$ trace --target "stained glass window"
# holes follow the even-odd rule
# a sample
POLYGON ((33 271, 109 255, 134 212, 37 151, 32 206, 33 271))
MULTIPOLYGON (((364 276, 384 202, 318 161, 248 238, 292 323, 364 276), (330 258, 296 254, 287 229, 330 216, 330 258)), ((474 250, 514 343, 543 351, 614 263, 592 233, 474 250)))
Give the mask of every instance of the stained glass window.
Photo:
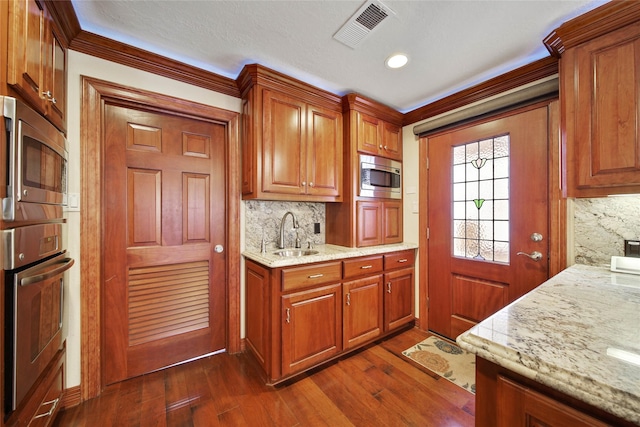
POLYGON ((453 256, 503 263, 509 263, 509 135, 502 135, 453 147, 452 168, 453 256))

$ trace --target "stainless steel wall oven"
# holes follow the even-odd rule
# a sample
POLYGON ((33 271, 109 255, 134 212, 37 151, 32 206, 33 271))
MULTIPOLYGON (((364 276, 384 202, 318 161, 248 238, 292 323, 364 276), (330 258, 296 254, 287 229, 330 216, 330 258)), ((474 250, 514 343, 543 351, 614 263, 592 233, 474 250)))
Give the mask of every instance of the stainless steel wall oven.
POLYGON ((0 97, 4 128, 2 145, 6 152, 6 197, 2 199, 2 230, 0 236, 2 252, 2 269, 4 273, 4 316, 5 328, 4 357, 5 375, 3 387, 6 414, 16 410, 35 385, 62 346, 62 335, 65 273, 74 263, 65 249, 65 233, 66 221, 63 217, 63 206, 66 202, 67 170, 66 138, 54 126, 20 101, 9 97, 0 97))

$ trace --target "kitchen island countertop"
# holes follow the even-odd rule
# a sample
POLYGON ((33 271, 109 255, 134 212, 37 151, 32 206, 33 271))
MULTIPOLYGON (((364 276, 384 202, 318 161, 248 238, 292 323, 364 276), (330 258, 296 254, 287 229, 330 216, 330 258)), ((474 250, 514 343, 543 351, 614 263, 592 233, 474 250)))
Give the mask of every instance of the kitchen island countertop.
POLYGON ((463 348, 489 361, 597 407, 633 423, 640 424, 640 275, 614 273, 604 268, 579 265, 573 265, 458 337, 457 342, 463 348))
POLYGON ((291 266, 326 261, 336 260, 363 256, 380 254, 418 248, 418 245, 413 243, 401 243, 395 244, 368 247, 354 248, 328 244, 314 246, 313 250, 317 250, 319 254, 294 257, 283 257, 275 254, 279 249, 270 248, 266 253, 247 251, 242 253, 243 256, 267 267, 271 268, 291 266))

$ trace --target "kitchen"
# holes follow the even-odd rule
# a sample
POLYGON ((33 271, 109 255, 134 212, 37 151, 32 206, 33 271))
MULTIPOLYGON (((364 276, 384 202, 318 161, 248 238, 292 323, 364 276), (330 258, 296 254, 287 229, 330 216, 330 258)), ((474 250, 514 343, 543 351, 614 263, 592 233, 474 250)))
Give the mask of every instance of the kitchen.
MULTIPOLYGON (((626 234, 638 229, 637 224, 630 224, 638 205, 638 198, 611 198, 607 199, 577 199, 568 207, 575 212, 575 232, 567 234, 575 239, 574 243, 568 242, 569 258, 575 257, 580 263, 608 264, 607 256, 621 253, 620 240, 635 239, 639 236, 626 234), (599 242, 607 242, 608 246, 600 247, 599 242), (593 218, 599 219, 594 229, 593 218)), ((215 106, 230 111, 240 112, 242 107, 239 98, 214 91, 205 91, 194 86, 137 70, 70 49, 68 53, 68 100, 77 100, 82 98, 81 76, 86 75, 102 80, 111 81, 113 76, 119 76, 118 81, 123 85, 153 92, 161 90, 165 94, 215 106)), ((322 234, 316 235, 310 225, 317 222, 321 224, 320 229, 323 233, 326 215, 320 207, 285 204, 280 211, 265 202, 242 202, 240 213, 241 223, 240 232, 244 239, 244 247, 258 249, 263 230, 251 230, 246 227, 263 219, 249 216, 256 212, 273 210, 266 216, 279 218, 288 210, 298 213, 307 235, 319 239, 312 244, 322 244, 322 234), (305 214, 304 208, 308 208, 311 213, 305 214)), ((69 367, 66 374, 66 383, 69 388, 81 383, 80 354, 82 332, 79 327, 81 302, 80 295, 80 268, 73 268, 70 275, 70 291, 67 296, 66 325, 76 325, 66 331, 67 347, 67 363, 69 367)), ((405 183, 418 181, 418 145, 413 134, 413 123, 403 128, 403 171, 405 183)), ((413 209, 419 198, 418 188, 411 192, 405 187, 403 223, 405 236, 419 236, 418 214, 413 209)), ((68 212, 69 250, 70 254, 80 254, 80 207, 69 207, 68 212)), ((67 114, 68 118, 68 141, 81 141, 81 104, 69 101, 67 114)), ((71 177, 79 177, 81 163, 80 150, 77 145, 70 148, 69 173, 71 177)), ((69 193, 81 193, 78 180, 70 180, 69 193)), ((275 225, 267 228, 267 233, 276 233, 275 225)), ((568 215, 570 229, 571 215, 568 215)), ((274 241, 273 236, 268 239, 274 241)))

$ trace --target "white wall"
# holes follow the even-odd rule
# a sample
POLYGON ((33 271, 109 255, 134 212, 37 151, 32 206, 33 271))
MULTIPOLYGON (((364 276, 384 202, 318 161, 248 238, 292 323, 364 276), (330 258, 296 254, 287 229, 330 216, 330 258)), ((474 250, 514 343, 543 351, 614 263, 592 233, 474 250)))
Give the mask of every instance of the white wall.
MULTIPOLYGON (((403 185, 404 189, 403 202, 403 231, 404 241, 419 244, 419 212, 421 208, 419 204, 419 143, 418 138, 414 135, 413 130, 414 124, 403 127, 403 176, 404 180, 403 185)), ((416 252, 415 277, 415 315, 419 318, 419 274, 420 268, 419 261, 419 251, 416 252)))
MULTIPOLYGON (((68 57, 68 112, 69 172, 69 193, 80 193, 80 175, 80 141, 81 75, 117 83, 122 85, 159 93, 208 105, 236 112, 241 112, 241 103, 240 99, 208 90, 100 59, 70 50, 68 57)), ((67 344, 66 387, 73 387, 80 384, 80 268, 80 210, 67 212, 68 224, 68 245, 71 256, 77 261, 70 271, 65 296, 65 331, 67 344)), ((240 229, 245 228, 242 223, 240 229)))

